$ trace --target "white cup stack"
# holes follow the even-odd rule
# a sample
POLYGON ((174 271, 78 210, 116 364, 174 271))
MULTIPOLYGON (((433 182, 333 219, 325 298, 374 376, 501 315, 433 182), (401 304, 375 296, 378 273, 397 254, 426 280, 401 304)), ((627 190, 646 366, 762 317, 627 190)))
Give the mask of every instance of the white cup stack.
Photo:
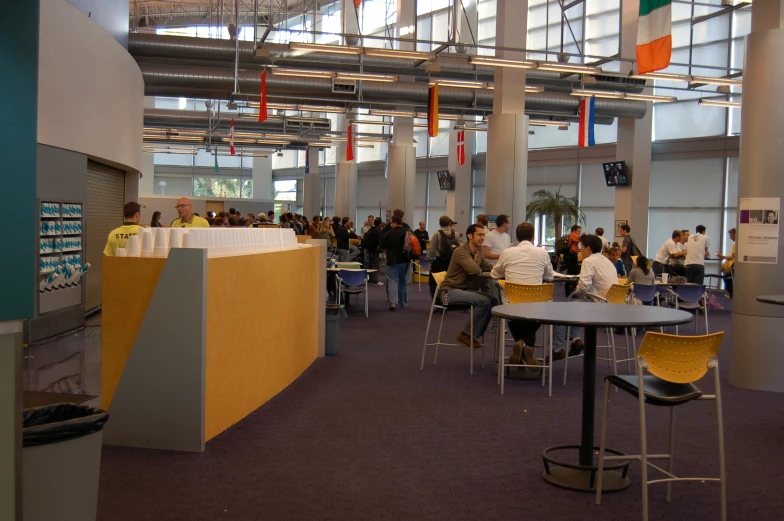
POLYGON ((153 244, 153 257, 164 258, 168 256, 168 238, 167 230, 163 228, 152 228, 153 244))
POLYGON ((120 257, 126 257, 127 255, 126 249, 124 248, 117 248, 115 254, 115 256, 120 257))
POLYGON ((182 248, 194 248, 194 242, 195 244, 194 236, 192 233, 188 232, 184 232, 182 238, 182 248))
POLYGON ((129 257, 139 257, 141 250, 141 241, 139 235, 132 235, 127 239, 126 244, 126 255, 129 257))
POLYGON ((154 245, 153 236, 150 228, 141 228, 139 235, 141 239, 141 257, 152 257, 154 245))
POLYGON ((182 246, 183 236, 185 232, 183 228, 170 228, 169 231, 169 248, 181 248, 182 246))

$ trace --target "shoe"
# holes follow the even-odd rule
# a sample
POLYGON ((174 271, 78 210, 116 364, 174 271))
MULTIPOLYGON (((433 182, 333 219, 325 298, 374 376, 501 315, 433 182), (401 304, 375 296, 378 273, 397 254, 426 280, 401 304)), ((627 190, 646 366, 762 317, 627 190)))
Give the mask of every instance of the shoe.
MULTIPOLYGON (((566 358, 565 351, 562 349, 558 350, 554 350, 553 353, 553 358, 552 356, 553 361, 557 361, 562 360, 566 358)), ((548 356, 545 362, 548 366, 550 364, 550 360, 548 356)))
POLYGON ((477 348, 481 348, 482 344, 475 340, 471 341, 470 336, 465 333, 461 331, 457 337, 457 341, 469 347, 477 348))
POLYGON ((372 283, 373 284, 380 286, 384 286, 384 283, 379 281, 380 282, 372 283))
POLYGON ((528 346, 523 346, 523 358, 526 364, 530 366, 538 366, 539 363, 535 356, 532 348, 528 346))
POLYGON ((403 309, 407 309, 408 307, 408 305, 402 305, 402 303, 400 307, 403 309))
POLYGON ((389 304, 389 311, 395 311, 397 306, 395 305, 397 304, 389 304))
POLYGON ((584 347, 583 343, 580 339, 576 339, 570 344, 569 355, 570 357, 578 355, 582 353, 584 347))
POLYGON ((513 350, 512 354, 509 358, 509 364, 513 365, 520 364, 522 359, 523 353, 523 348, 527 347, 522 340, 516 342, 513 346, 513 350))

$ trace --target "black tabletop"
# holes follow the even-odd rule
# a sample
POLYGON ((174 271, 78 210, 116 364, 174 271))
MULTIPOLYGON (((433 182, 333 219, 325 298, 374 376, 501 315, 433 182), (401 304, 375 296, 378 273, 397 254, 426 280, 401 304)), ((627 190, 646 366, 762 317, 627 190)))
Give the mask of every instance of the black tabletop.
POLYGON ((525 319, 547 324, 573 325, 603 327, 635 327, 662 326, 683 324, 692 320, 692 315, 684 311, 648 306, 566 302, 547 302, 543 303, 519 304, 509 304, 493 307, 492 315, 501 318, 510 320, 525 319))
POLYGON ((777 305, 784 305, 784 295, 762 295, 756 297, 756 300, 760 302, 777 305))

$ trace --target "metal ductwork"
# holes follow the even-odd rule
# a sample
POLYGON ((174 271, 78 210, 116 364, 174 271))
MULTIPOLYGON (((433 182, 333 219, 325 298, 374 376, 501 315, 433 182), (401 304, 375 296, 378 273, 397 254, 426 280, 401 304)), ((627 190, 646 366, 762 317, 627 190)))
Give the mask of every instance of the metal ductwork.
MULTIPOLYGON (((231 118, 235 118, 235 131, 250 131, 276 133, 294 133, 303 134, 308 132, 321 133, 330 131, 331 121, 326 118, 304 118, 289 116, 271 117, 262 123, 259 123, 253 119, 236 118, 236 113, 226 112, 221 114, 220 120, 216 122, 217 114, 213 113, 212 123, 217 124, 223 130, 227 129, 231 118)), ((144 113, 144 127, 158 127, 196 129, 207 129, 210 122, 209 112, 205 111, 195 111, 159 109, 145 108, 144 113)))
MULTIPOLYGON (((267 77, 267 93, 272 98, 316 100, 322 102, 371 104, 375 102, 426 107, 428 94, 428 84, 423 82, 399 82, 395 83, 363 82, 359 96, 333 93, 331 79, 282 76, 271 76, 267 77)), ((234 71, 223 69, 140 63, 147 95, 202 97, 227 100, 234 87, 234 71)), ((442 86, 439 90, 439 102, 442 108, 468 114, 480 114, 492 111, 493 92, 481 89, 468 89, 442 86)), ((556 92, 526 94, 526 111, 532 114, 549 114, 575 117, 580 98, 556 92)), ((595 102, 596 116, 600 118, 626 117, 640 119, 646 114, 646 103, 640 101, 618 100, 597 98, 595 102)), ((248 99, 258 99, 260 88, 260 77, 258 71, 239 70, 239 92, 252 94, 248 99)))

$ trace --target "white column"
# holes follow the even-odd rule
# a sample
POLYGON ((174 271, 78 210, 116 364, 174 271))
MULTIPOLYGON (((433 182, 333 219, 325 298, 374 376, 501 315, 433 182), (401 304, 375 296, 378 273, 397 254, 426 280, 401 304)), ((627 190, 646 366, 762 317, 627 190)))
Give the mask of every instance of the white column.
MULTIPOLYGON (((746 38, 746 54, 743 79, 740 167, 738 198, 784 198, 784 180, 779 173, 784 160, 784 149, 781 138, 784 133, 784 121, 779 116, 784 110, 784 99, 781 95, 781 85, 784 80, 784 70, 779 66, 784 50, 784 0, 752 3, 752 31, 746 38)), ((784 285, 784 272, 780 269, 784 257, 784 244, 778 231, 778 264, 761 264, 735 261, 730 374, 730 383, 741 388, 767 391, 784 392, 784 352, 781 348, 781 329, 784 307, 756 302, 756 296, 781 292, 784 285)), ((740 235, 736 255, 740 261, 745 256, 740 235)))
POLYGON ((254 199, 273 200, 272 167, 272 159, 269 155, 268 157, 253 157, 252 170, 253 194, 254 199))
POLYGON ((470 220, 472 180, 472 168, 471 157, 475 136, 475 132, 466 131, 464 141, 466 159, 464 165, 458 166, 457 161, 457 139, 458 131, 451 129, 449 139, 448 170, 453 175, 456 189, 446 192, 446 215, 467 226, 470 220))
POLYGON ((305 174, 303 180, 303 214, 310 219, 314 216, 319 214, 321 210, 321 196, 323 192, 322 187, 319 163, 319 149, 314 147, 309 147, 307 151, 309 158, 310 173, 305 174))
MULTIPOLYGON (((395 36, 402 39, 409 40, 415 39, 416 33, 416 2, 413 0, 397 0, 397 17, 395 27, 395 36)), ((400 50, 415 50, 415 46, 413 42, 399 42, 397 48, 400 50)))
MULTIPOLYGON (((142 166, 141 177, 139 181, 138 192, 139 197, 140 196, 154 195, 154 154, 144 153, 142 155, 142 166)), ((155 108, 155 98, 151 96, 144 96, 144 108, 155 108)))
MULTIPOLYGON (((626 118, 617 118, 617 135, 616 160, 626 162, 630 172, 630 186, 615 188, 615 220, 626 220, 631 228, 631 235, 638 246, 648 256, 652 256, 659 244, 648 244, 648 225, 652 140, 652 121, 653 106, 651 102, 646 102, 647 107, 646 114, 642 119, 626 118)), ((622 6, 621 20, 622 28, 621 57, 635 57, 638 16, 638 2, 624 2, 622 6)), ((627 74, 632 71, 632 64, 628 62, 621 62, 621 72, 627 74)))
MULTIPOLYGON (((524 221, 527 196, 528 124, 528 118, 524 115, 526 74, 524 70, 500 67, 495 70, 493 112, 488 118, 488 142, 485 214, 508 214, 514 226, 524 221)), ((524 0, 498 0, 496 45, 517 48, 526 48, 528 1, 524 0)), ((495 56, 510 59, 525 59, 525 53, 509 51, 497 51, 495 56)))
MULTIPOLYGON (((359 26, 358 15, 360 10, 356 8, 353 0, 341 0, 342 33, 355 35, 359 34, 359 26)), ((358 37, 346 37, 345 40, 346 44, 354 46, 361 44, 358 37)))
MULTIPOLYGON (((463 0, 455 3, 457 24, 456 25, 456 42, 474 42, 478 35, 477 20, 478 22, 477 11, 477 0, 463 0)), ((462 53, 466 53, 468 48, 464 46, 458 45, 457 52, 462 53)))
MULTIPOLYGON (((338 148, 338 154, 335 172, 335 193, 334 214, 341 217, 349 216, 352 220, 356 218, 357 182, 357 167, 356 160, 348 161, 346 159, 347 142, 342 142, 338 148)), ((354 117, 353 112, 349 112, 344 115, 338 117, 338 124, 343 135, 346 136, 350 122, 354 117)), ((354 156, 356 157, 358 149, 354 148, 354 156)))
POLYGON ((398 209, 403 209, 407 220, 413 219, 416 182, 416 150, 413 143, 413 118, 395 117, 393 129, 393 141, 388 147, 388 155, 386 175, 387 181, 387 199, 386 208, 391 211, 398 209))

